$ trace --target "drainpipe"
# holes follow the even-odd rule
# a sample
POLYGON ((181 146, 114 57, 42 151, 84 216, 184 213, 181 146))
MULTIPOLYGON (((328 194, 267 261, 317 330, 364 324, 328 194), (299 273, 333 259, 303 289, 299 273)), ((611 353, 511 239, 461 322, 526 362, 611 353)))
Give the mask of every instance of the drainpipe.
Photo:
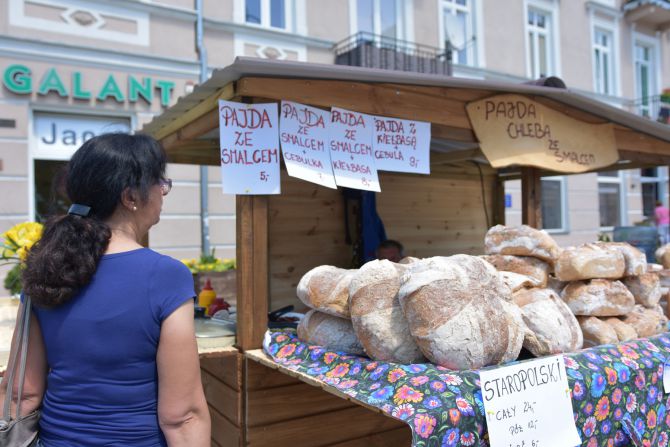
MULTIPOLYGON (((200 167, 200 219, 201 241, 201 250, 203 254, 210 254, 209 214, 208 209, 208 166, 202 164, 200 167)), ((195 0, 195 7, 197 16, 196 21, 196 50, 198 54, 200 67, 199 80, 201 85, 208 79, 207 58, 207 54, 206 49, 203 43, 203 0, 195 0)))

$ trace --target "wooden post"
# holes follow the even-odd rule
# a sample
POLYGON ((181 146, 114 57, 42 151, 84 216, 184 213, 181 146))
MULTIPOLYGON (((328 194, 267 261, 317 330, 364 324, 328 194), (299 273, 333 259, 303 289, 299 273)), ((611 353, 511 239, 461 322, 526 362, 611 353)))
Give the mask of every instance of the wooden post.
POLYGON ((503 181, 500 176, 496 176, 494 182, 493 201, 494 199, 493 208, 493 220, 491 223, 492 226, 500 224, 501 225, 505 225, 505 186, 503 181))
POLYGON ((237 292, 237 346, 243 351, 262 347, 263 336, 267 328, 267 321, 269 294, 268 222, 268 196, 253 196, 237 195, 236 200, 236 224, 237 292))
POLYGON ((529 167, 521 168, 522 176, 521 180, 522 184, 522 223, 537 229, 542 229, 541 187, 541 177, 537 168, 529 167))

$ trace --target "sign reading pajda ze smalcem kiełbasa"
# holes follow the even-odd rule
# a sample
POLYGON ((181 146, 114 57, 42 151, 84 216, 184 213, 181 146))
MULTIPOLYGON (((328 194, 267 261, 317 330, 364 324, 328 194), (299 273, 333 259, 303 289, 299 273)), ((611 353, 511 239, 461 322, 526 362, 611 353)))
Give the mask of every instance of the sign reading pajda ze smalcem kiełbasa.
POLYGON ((495 96, 470 103, 465 107, 484 154, 494 168, 499 168, 514 165, 526 165, 549 169, 554 171, 576 173, 613 165, 619 158, 612 124, 592 124, 577 120, 521 95, 509 94, 495 96))
POLYGON ((480 371, 480 381, 490 443, 491 447, 569 447, 582 444, 575 426, 568 382, 562 355, 537 359, 503 367, 480 371))

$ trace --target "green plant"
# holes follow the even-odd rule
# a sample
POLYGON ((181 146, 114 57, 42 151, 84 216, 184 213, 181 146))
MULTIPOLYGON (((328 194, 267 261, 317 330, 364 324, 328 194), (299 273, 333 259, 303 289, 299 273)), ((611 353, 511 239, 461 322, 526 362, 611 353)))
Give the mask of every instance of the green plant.
POLYGON ((598 241, 601 242, 611 242, 611 239, 608 233, 607 233, 602 232, 598 234, 598 241))
POLYGON ((21 276, 21 268, 20 264, 15 264, 8 272, 4 280, 4 288, 8 290, 12 295, 19 295, 22 289, 21 276))

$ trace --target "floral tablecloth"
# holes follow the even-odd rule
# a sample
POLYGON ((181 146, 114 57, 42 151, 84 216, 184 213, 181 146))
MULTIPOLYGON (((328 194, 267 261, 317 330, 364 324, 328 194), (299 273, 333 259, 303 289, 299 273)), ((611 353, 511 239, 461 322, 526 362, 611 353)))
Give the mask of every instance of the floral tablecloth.
MULTIPOLYGON (((489 446, 478 371, 453 371, 430 363, 409 365, 385 363, 305 344, 292 331, 269 332, 264 345, 265 352, 283 367, 306 374, 331 386, 355 399, 380 409, 386 414, 407 423, 412 430, 413 446, 489 446)), ((662 383, 663 368, 666 359, 670 354, 670 332, 656 337, 613 345, 605 345, 565 355, 565 364, 572 395, 574 417, 583 447, 632 446, 667 447, 670 430, 670 415, 666 410, 670 403, 669 394, 665 394, 662 383)))

